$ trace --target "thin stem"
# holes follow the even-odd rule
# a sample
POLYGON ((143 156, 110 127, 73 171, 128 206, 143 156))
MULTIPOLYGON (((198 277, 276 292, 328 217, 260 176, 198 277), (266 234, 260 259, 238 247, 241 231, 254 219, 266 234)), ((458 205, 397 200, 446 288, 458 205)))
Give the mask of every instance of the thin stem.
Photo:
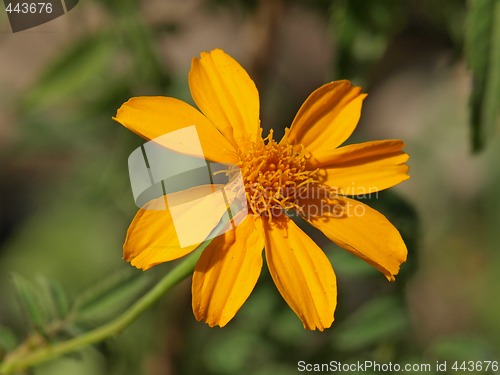
POLYGON ((193 253, 185 260, 167 274, 148 292, 127 310, 121 315, 114 320, 81 336, 76 337, 72 339, 51 345, 17 356, 13 353, 0 367, 0 374, 5 375, 12 374, 41 363, 58 357, 62 355, 102 341, 121 332, 131 324, 144 312, 160 299, 169 290, 192 273, 203 248, 207 246, 205 242, 193 253))

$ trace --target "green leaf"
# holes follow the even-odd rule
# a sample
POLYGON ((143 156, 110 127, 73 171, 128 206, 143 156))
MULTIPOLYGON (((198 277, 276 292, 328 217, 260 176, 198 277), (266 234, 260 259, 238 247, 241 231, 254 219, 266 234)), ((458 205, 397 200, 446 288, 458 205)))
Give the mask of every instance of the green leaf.
POLYGON ((203 358, 207 368, 218 374, 231 374, 242 373, 245 366, 255 353, 262 344, 259 340, 257 336, 250 333, 245 333, 238 331, 232 331, 219 336, 219 340, 214 340, 213 345, 208 346, 204 352, 203 358))
POLYGON ((14 350, 17 345, 18 341, 16 336, 13 332, 13 331, 8 328, 0 326, 0 354, 3 350, 7 352, 14 350))
POLYGON ((85 292, 75 300, 74 311, 76 315, 75 321, 84 323, 108 320, 123 312, 139 295, 150 282, 151 280, 150 274, 139 272, 135 270, 125 269, 114 274, 85 292))
POLYGON ((45 309, 52 320, 62 320, 67 317, 70 311, 70 301, 63 287, 58 281, 42 276, 38 280, 44 294, 45 309))
POLYGON ((31 283, 18 274, 13 274, 12 279, 21 307, 27 318, 33 325, 35 329, 42 333, 44 332, 44 327, 47 322, 47 317, 40 300, 40 296, 36 294, 36 290, 31 283))
POLYGON ((330 8, 330 22, 331 28, 334 32, 334 37, 337 43, 338 56, 337 65, 338 75, 343 77, 359 79, 368 73, 373 65, 383 56, 391 36, 404 26, 405 14, 404 3, 397 0, 375 1, 353 0, 341 0, 333 2, 330 8))
POLYGON ((429 351, 436 359, 455 361, 467 361, 472 360, 476 361, 481 360, 490 360, 498 357, 500 353, 494 349, 494 344, 482 337, 463 334, 465 335, 454 335, 437 339, 431 346, 429 351))
POLYGON ((405 309, 401 302, 393 296, 384 296, 375 299, 367 303, 347 319, 338 325, 336 335, 333 336, 335 347, 344 350, 358 350, 380 342, 387 339, 394 340, 395 337, 403 333, 410 325, 409 318, 405 309))
POLYGON ((361 278, 376 275, 379 273, 376 269, 358 257, 332 243, 324 246, 324 250, 331 262, 334 266, 335 272, 339 277, 354 278, 361 278))
POLYGON ((86 37, 78 41, 54 61, 44 73, 36 85, 26 96, 23 101, 23 107, 31 109, 41 106, 48 106, 58 104, 72 98, 95 93, 96 87, 101 86, 103 82, 108 80, 114 49, 113 39, 107 34, 102 33, 86 37))
POLYGON ((287 306, 285 309, 272 315, 273 323, 268 330, 269 336, 281 343, 288 346, 293 344, 300 345, 305 345, 303 344, 312 338, 308 337, 299 318, 287 306))
POLYGON ((127 13, 122 13, 119 31, 121 36, 124 40, 127 49, 131 54, 131 56, 134 61, 136 78, 139 79, 142 86, 146 83, 157 85, 161 85, 168 82, 164 68, 157 54, 155 46, 154 36, 149 28, 144 24, 143 20, 139 17, 136 9, 137 5, 132 1, 132 6, 127 13))
POLYGON ((473 87, 470 99, 471 112, 472 144, 473 151, 477 152, 483 149, 486 143, 498 129, 500 121, 500 46, 500 2, 496 0, 471 0, 466 25, 465 55, 467 63, 473 74, 473 87))
POLYGON ((389 189, 384 191, 378 192, 372 195, 370 199, 366 199, 360 200, 364 203, 383 214, 399 231, 407 247, 409 256, 406 262, 402 264, 400 273, 396 277, 397 282, 395 287, 399 288, 403 287, 410 277, 416 272, 419 258, 419 242, 421 235, 420 221, 416 210, 409 201, 397 193, 389 189))

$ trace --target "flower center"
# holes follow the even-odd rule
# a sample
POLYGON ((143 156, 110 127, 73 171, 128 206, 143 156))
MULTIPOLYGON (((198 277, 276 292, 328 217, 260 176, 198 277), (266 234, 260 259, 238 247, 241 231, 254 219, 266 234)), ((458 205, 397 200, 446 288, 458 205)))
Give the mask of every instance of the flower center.
POLYGON ((240 168, 244 181, 245 191, 249 209, 255 214, 268 216, 272 221, 272 217, 282 214, 282 211, 292 209, 301 210, 298 199, 307 193, 308 185, 320 183, 319 170, 307 170, 307 161, 309 157, 303 149, 297 151, 297 147, 290 144, 277 144, 273 138, 273 130, 265 139, 259 137, 258 141, 251 144, 247 151, 240 154, 240 168))

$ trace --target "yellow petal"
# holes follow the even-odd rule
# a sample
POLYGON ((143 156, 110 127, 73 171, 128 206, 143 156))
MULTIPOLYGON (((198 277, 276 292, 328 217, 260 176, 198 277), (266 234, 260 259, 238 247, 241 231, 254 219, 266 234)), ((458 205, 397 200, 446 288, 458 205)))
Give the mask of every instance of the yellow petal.
POLYGON ((140 269, 146 270, 158 264, 179 258, 189 253, 195 249, 197 245, 181 248, 174 227, 172 218, 169 210, 154 210, 140 209, 137 213, 129 227, 123 249, 124 258, 134 266, 140 269))
POLYGON ((303 322, 304 328, 312 330, 317 329, 321 331, 330 327, 334 319, 334 313, 336 305, 336 279, 332 266, 323 251, 292 221, 285 216, 274 218, 272 225, 263 219, 266 236, 265 250, 267 263, 272 277, 279 291, 288 304, 303 322))
POLYGON ((264 241, 260 219, 249 214, 244 221, 233 230, 213 239, 209 246, 204 250, 197 264, 193 275, 192 290, 193 299, 192 304, 194 314, 197 320, 203 320, 212 327, 216 325, 223 327, 232 319, 251 293, 261 272, 264 241))
POLYGON ((331 240, 341 247, 361 258, 382 272, 392 282, 395 275, 399 272, 400 266, 407 258, 407 249, 398 231, 381 213, 358 201, 340 196, 327 202, 308 200, 304 209, 304 218, 321 231, 331 240))
MULTIPOLYGON (((123 247, 123 258, 139 269, 146 270, 158 264, 177 259, 193 251, 200 243, 181 247, 176 226, 182 225, 187 222, 196 223, 197 233, 206 238, 216 226, 226 211, 226 206, 215 207, 211 206, 210 213, 201 220, 199 215, 200 207, 187 209, 182 213, 182 217, 175 217, 176 225, 165 197, 161 197, 151 201, 138 211, 129 227, 123 247)), ((205 196, 210 192, 220 188, 220 185, 205 185, 177 193, 170 194, 169 197, 179 202, 192 200, 205 196)), ((207 197, 207 204, 211 202, 207 197)))
POLYGON ((361 93, 361 87, 352 86, 350 82, 346 80, 332 82, 324 85, 317 89, 308 97, 299 110, 286 137, 291 144, 302 144, 313 153, 335 148, 343 143, 353 132, 358 122, 361 112, 362 102, 366 95, 361 93))
MULTIPOLYGON (((209 160, 221 163, 233 163, 237 162, 235 155, 235 149, 206 117, 193 107, 186 103, 176 99, 168 97, 158 97, 138 97, 132 98, 122 105, 118 111, 115 120, 130 130, 144 138, 150 140, 179 129, 194 125, 196 128, 205 157, 209 160)), ((171 148, 176 150, 175 144, 171 148)), ((184 152, 180 148, 178 152, 184 152)))
POLYGON ((195 58, 192 62, 191 70, 189 74, 189 84, 192 96, 198 107, 207 117, 236 148, 245 146, 247 140, 253 141, 260 135, 259 130, 260 125, 259 118, 259 96, 256 86, 247 73, 235 60, 220 49, 216 49, 208 53, 201 53, 201 59, 195 58))
POLYGON ((325 183, 340 190, 343 195, 363 195, 376 192, 396 185, 409 178, 408 174, 408 167, 405 163, 410 157, 401 150, 406 145, 401 140, 383 140, 350 145, 332 150, 316 153, 310 161, 312 168, 323 168, 326 179, 325 183))

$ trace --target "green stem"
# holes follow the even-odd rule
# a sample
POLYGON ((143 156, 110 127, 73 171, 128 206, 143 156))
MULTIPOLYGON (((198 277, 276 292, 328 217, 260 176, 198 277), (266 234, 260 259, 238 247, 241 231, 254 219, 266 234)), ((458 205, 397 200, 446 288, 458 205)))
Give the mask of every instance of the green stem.
POLYGON ((102 341, 121 332, 131 324, 144 312, 160 299, 169 290, 192 273, 203 248, 207 245, 203 244, 185 260, 167 274, 146 294, 121 315, 114 320, 81 336, 76 337, 72 339, 44 347, 38 349, 20 356, 13 355, 0 365, 0 375, 6 375, 14 373, 58 357, 62 355, 102 341))

